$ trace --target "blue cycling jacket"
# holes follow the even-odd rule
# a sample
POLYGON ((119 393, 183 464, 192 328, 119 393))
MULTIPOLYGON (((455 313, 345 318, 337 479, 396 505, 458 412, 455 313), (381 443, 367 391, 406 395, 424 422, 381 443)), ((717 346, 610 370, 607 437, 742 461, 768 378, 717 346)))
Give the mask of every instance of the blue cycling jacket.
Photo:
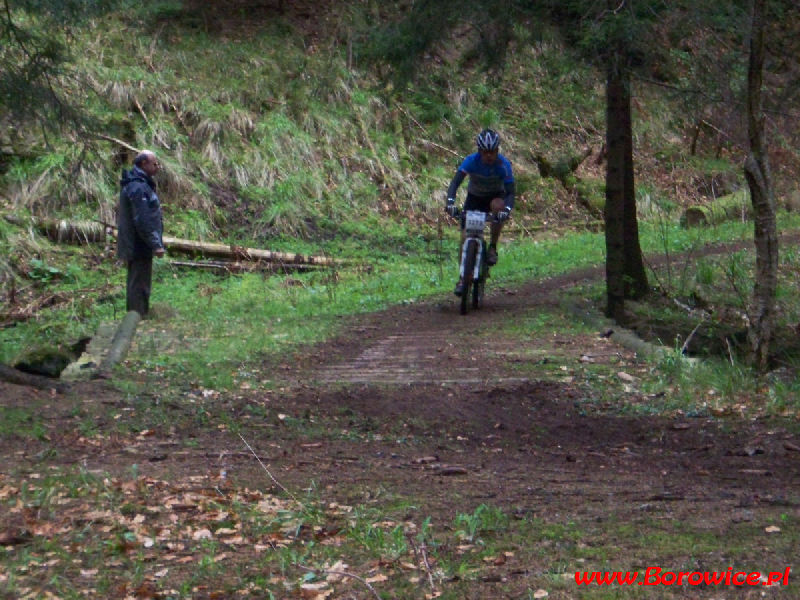
POLYGON ((467 192, 472 195, 486 198, 497 197, 505 197, 507 206, 513 207, 514 197, 514 180, 511 163, 504 155, 498 154, 496 161, 491 165, 484 163, 481 159, 480 153, 476 152, 466 157, 461 164, 448 190, 447 197, 454 198, 457 190, 465 176, 469 176, 469 182, 467 192))

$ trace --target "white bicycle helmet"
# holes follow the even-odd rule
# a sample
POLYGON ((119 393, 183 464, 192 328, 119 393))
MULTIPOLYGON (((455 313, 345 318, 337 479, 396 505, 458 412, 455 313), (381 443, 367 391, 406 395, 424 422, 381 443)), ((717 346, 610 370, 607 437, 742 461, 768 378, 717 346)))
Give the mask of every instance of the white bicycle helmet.
POLYGON ((479 133, 476 139, 478 150, 491 151, 497 150, 500 144, 500 139, 499 135, 496 131, 487 128, 479 133))

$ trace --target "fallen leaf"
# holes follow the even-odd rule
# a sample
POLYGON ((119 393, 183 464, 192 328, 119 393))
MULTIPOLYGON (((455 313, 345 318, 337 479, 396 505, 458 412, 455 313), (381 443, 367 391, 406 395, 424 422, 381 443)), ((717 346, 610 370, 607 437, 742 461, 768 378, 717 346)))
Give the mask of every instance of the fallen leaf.
POLYGON ((323 600, 332 594, 334 590, 328 587, 327 582, 321 582, 319 583, 308 583, 300 585, 300 592, 303 599, 310 600, 323 600))
POLYGON ((464 467, 456 465, 444 465, 438 470, 438 474, 444 476, 463 475, 468 474, 468 470, 464 467))
POLYGON ((765 532, 770 533, 777 533, 781 531, 780 527, 774 526, 769 526, 765 528, 765 532))
POLYGON ((438 462, 438 457, 434 456, 425 456, 414 459, 412 462, 415 464, 427 464, 431 463, 438 462))
POLYGON ((542 589, 541 589, 534 591, 533 597, 534 599, 538 599, 545 598, 549 596, 549 594, 546 590, 542 589))
POLYGON ((344 579, 345 575, 342 574, 347 570, 348 566, 347 564, 340 560, 333 564, 334 565, 327 566, 323 569, 326 571, 326 581, 330 583, 338 582, 344 579))
POLYGON ((213 535, 210 530, 206 529, 200 529, 195 531, 191 538, 196 541, 206 539, 212 539, 213 535))
POLYGON ((388 580, 387 576, 379 573, 374 576, 370 577, 364 580, 368 583, 378 583, 383 582, 388 580))

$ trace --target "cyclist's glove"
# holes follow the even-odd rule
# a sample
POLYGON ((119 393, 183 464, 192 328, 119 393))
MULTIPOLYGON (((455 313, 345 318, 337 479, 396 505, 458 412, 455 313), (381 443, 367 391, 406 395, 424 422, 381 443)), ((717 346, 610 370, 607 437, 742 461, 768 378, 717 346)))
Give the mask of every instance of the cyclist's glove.
POLYGON ((459 211, 455 204, 455 198, 448 198, 446 206, 446 212, 449 216, 454 217, 458 216, 459 211))
POLYGON ((507 206, 504 209, 497 212, 497 217, 500 222, 504 222, 508 220, 510 217, 511 208, 507 206))

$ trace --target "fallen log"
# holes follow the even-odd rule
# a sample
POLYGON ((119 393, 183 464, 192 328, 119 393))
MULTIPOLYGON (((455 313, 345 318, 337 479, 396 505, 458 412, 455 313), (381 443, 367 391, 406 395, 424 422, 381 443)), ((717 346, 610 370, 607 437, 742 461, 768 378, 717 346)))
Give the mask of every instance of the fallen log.
POLYGON ((303 264, 296 264, 256 261, 251 263, 235 261, 173 261, 167 261, 168 265, 180 268, 185 268, 216 271, 228 273, 238 273, 258 271, 263 272, 279 273, 288 272, 314 270, 322 267, 325 265, 303 264))
POLYGON ((164 236, 163 240, 166 248, 170 253, 174 252, 235 260, 261 261, 291 264, 298 264, 325 266, 343 265, 348 261, 324 256, 279 252, 233 245, 208 242, 201 242, 164 236))
POLYGON ((52 241, 60 243, 73 243, 84 244, 104 242, 110 233, 110 228, 101 223, 92 221, 73 221, 40 219, 32 218, 28 220, 12 215, 5 215, 5 221, 20 226, 31 225, 44 234, 52 241))
POLYGON ((69 385, 43 376, 29 374, 4 364, 0 363, 0 380, 10 383, 30 387, 34 387, 38 389, 55 390, 58 392, 63 392, 69 390, 69 385))
POLYGON ((532 151, 531 156, 534 162, 538 167, 540 176, 544 178, 554 178, 559 181, 568 192, 575 194, 577 202, 595 217, 602 217, 605 203, 604 182, 598 182, 590 179, 585 180, 574 174, 581 165, 592 153, 591 147, 577 154, 564 156, 552 161, 540 153, 532 151))
MULTIPOLYGON (((260 261, 294 265, 334 266, 348 264, 347 260, 324 256, 272 251, 229 244, 197 241, 166 236, 162 239, 167 250, 172 253, 179 253, 242 261, 260 261)), ((32 225, 54 242, 91 243, 105 242, 107 236, 116 237, 116 227, 106 223, 87 221, 74 221, 38 219, 33 218, 29 221, 12 215, 5 215, 6 221, 19 226, 32 225)))
POLYGON ((690 206, 686 209, 681 217, 680 223, 684 228, 713 225, 736 219, 750 219, 752 212, 749 191, 744 188, 732 193, 718 198, 707 204, 690 206))
POLYGON ((110 378, 111 371, 114 365, 124 358, 130 348, 137 326, 141 319, 140 313, 134 311, 129 311, 122 320, 113 337, 108 353, 100 365, 94 377, 98 379, 106 379, 110 378))

